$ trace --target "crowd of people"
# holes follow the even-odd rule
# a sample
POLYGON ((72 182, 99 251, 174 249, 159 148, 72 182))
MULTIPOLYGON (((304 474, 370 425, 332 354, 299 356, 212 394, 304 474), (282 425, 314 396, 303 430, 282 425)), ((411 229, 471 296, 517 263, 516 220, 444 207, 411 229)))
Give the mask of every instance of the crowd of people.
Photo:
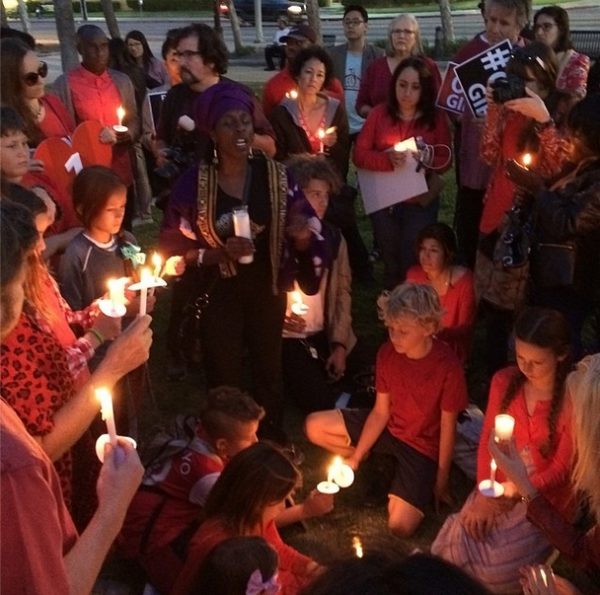
POLYGON ((269 71, 281 66, 258 97, 245 85, 226 77, 229 53, 221 37, 207 24, 192 24, 168 32, 158 59, 141 30, 110 41, 101 27, 87 23, 76 31, 81 64, 45 87, 48 70, 29 35, 3 27, 0 45, 1 505, 1 593, 90 593, 109 552, 141 567, 150 593, 251 595, 432 593, 579 593, 569 581, 553 576, 549 560, 557 549, 594 582, 600 574, 600 487, 597 473, 600 430, 600 98, 589 58, 572 49, 567 12, 555 4, 530 15, 526 0, 485 0, 482 29, 452 60, 458 65, 505 39, 512 44, 505 75, 521 91, 509 96, 488 80, 485 115, 447 113, 436 99, 444 84, 437 63, 424 54, 417 18, 407 13, 390 20, 385 51, 367 42, 369 14, 361 5, 344 6, 344 45, 324 49, 310 25, 280 19, 274 43, 265 49, 269 71), (489 393, 470 457, 478 485, 446 519, 427 554, 400 555, 391 548, 326 565, 283 542, 279 529, 332 511, 334 494, 318 488, 296 503, 303 457, 284 429, 284 405, 289 399, 306 415, 303 430, 309 442, 339 456, 353 472, 369 475, 369 457, 388 456, 395 466, 386 489, 389 532, 404 539, 413 535, 434 506, 455 505, 449 486, 458 429, 473 397, 466 379, 476 360, 489 393), (176 384, 198 363, 204 371, 206 396, 195 417, 180 417, 136 451, 141 411, 149 403, 153 308, 164 295, 143 288, 165 276, 171 296, 166 333, 166 377, 176 384), (372 180, 410 187, 418 176, 420 187, 366 216, 382 266, 375 266, 358 226, 353 167, 372 180), (352 318, 353 290, 360 285, 381 291, 373 307, 389 334, 372 362, 352 318), (453 227, 438 219, 445 175, 454 166, 457 184, 453 227), (147 255, 132 232, 135 224, 160 217, 160 232, 147 255), (495 418, 509 414, 515 427, 509 440, 496 439, 495 418), (375 371, 369 399, 360 398, 356 377, 366 369, 375 371), (115 416, 98 394, 100 387, 113 393, 115 416), (491 477, 495 497, 477 487, 491 477), (164 260, 149 270, 153 248, 164 260), (158 110, 148 94, 161 96, 158 110))

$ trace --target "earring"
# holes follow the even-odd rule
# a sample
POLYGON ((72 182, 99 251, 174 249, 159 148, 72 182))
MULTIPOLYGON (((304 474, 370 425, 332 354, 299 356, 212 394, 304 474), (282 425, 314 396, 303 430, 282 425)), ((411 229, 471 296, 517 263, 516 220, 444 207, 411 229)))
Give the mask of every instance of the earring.
POLYGON ((251 147, 249 148, 248 159, 253 159, 254 157, 253 148, 251 147))
POLYGON ((217 150, 216 144, 213 148, 213 159, 212 161, 215 166, 218 166, 219 162, 217 150))

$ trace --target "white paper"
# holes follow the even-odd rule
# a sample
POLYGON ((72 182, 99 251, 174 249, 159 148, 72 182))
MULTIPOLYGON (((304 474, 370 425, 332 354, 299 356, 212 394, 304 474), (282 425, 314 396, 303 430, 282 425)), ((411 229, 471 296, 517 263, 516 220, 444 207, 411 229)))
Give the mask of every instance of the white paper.
POLYGON ((415 196, 422 194, 428 190, 425 174, 425 170, 422 166, 417 172, 418 162, 412 152, 417 150, 416 143, 414 137, 405 140, 395 146, 401 146, 400 150, 411 151, 403 166, 396 168, 392 171, 376 171, 361 169, 357 169, 358 176, 365 212, 369 214, 407 200, 415 196))

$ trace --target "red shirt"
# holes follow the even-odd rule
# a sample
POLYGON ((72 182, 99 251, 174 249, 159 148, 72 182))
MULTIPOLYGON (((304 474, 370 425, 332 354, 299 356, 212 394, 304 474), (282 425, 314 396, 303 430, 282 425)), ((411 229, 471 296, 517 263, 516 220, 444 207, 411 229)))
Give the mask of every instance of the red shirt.
POLYGON ((70 114, 59 98, 53 95, 46 95, 40 100, 45 108, 45 114, 44 119, 40 122, 38 126, 44 138, 52 138, 57 137, 59 138, 71 136, 75 129, 75 124, 70 114))
POLYGON ((376 388, 378 392, 390 394, 390 416, 387 427, 391 434, 433 460, 438 461, 439 450, 441 412, 461 412, 468 404, 466 383, 461 365, 451 348, 434 338, 432 348, 426 356, 418 360, 414 360, 396 352, 391 342, 387 342, 379 349, 376 365, 376 388))
MULTIPOLYGON (((471 343, 477 308, 475 296, 473 275, 470 270, 465 270, 464 274, 453 284, 449 285, 444 295, 438 295, 444 312, 442 320, 442 329, 435 335, 450 346, 459 358, 460 362, 464 364, 470 353, 471 343)), ((429 284, 428 278, 419 264, 408 269, 406 281, 422 284, 429 284)))
MULTIPOLYGON (((356 103, 356 111, 359 112, 362 107, 366 105, 373 108, 379 104, 387 101, 389 89, 393 74, 389 67, 387 57, 383 56, 374 60, 367 69, 361 81, 356 103)), ((435 96, 441 84, 441 76, 436 63, 431 59, 425 56, 414 56, 421 58, 425 63, 429 69, 434 80, 435 96)))
MULTIPOLYGON (((548 420, 552 401, 537 401, 533 413, 529 414, 522 386, 505 412, 516 418, 513 434, 517 449, 528 468, 531 482, 561 513, 566 511, 572 495, 570 474, 573 458, 573 444, 571 432, 571 410, 570 403, 566 401, 557 419, 554 450, 547 459, 540 452, 540 447, 547 442, 549 433, 548 420)), ((495 416, 500 413, 500 406, 512 378, 519 370, 515 367, 510 367, 497 372, 492 379, 484 422, 479 444, 477 482, 489 478, 491 458, 488 449, 489 437, 494 428, 495 416)), ((496 475, 496 480, 501 482, 507 479, 499 469, 496 475)))
MULTIPOLYGON (((273 109, 284 99, 286 93, 297 87, 297 83, 293 78, 286 67, 270 79, 266 84, 263 91, 263 110, 266 117, 269 118, 273 109)), ((344 99, 343 87, 338 79, 332 78, 328 86, 323 89, 327 94, 338 99, 343 103, 344 99)))
POLYGON ((64 503, 58 478, 52 464, 40 447, 28 434, 23 425, 11 408, 4 400, 0 400, 1 507, 0 526, 0 590, 3 594, 16 593, 36 594, 69 592, 67 575, 63 557, 70 551, 77 539, 77 533, 64 503))
POLYGON ((433 165, 440 174, 451 167, 451 140, 447 117, 442 111, 436 109, 434 127, 431 129, 418 123, 401 121, 396 122, 388 115, 386 104, 380 104, 371 111, 357 139, 354 154, 354 162, 357 167, 374 171, 393 171, 393 167, 386 152, 393 148, 394 144, 403 140, 413 137, 421 136, 426 144, 433 145, 445 145, 449 149, 435 148, 433 165))
MULTIPOLYGON (((221 519, 213 518, 204 522, 197 531, 191 540, 185 566, 172 590, 170 595, 187 595, 190 591, 190 586, 203 561, 212 549, 227 539, 236 536, 235 532, 227 526, 221 519)), ((303 588, 307 586, 306 567, 312 560, 283 542, 276 527, 275 523, 272 521, 265 527, 263 532, 256 534, 262 537, 276 550, 279 560, 278 569, 279 581, 281 585, 280 595, 295 595, 303 588)))

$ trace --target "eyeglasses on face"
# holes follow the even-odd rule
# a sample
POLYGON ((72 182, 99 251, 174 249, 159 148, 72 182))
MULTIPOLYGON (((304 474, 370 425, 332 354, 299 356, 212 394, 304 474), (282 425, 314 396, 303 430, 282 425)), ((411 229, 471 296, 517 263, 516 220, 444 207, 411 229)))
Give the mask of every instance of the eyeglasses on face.
POLYGON ((185 50, 183 51, 177 51, 175 52, 175 56, 180 59, 187 59, 185 60, 192 58, 193 56, 197 56, 202 55, 200 51, 185 50))
POLYGON ((344 19, 343 22, 344 26, 352 27, 352 26, 356 27, 365 22, 364 20, 356 19, 347 19, 349 20, 344 19))
POLYGON ((541 29, 542 30, 546 32, 551 30, 558 25, 554 24, 556 23, 544 22, 546 23, 541 23, 533 25, 533 31, 535 32, 541 29))
POLYGON ((39 66, 37 72, 31 72, 27 73, 23 76, 23 80, 27 86, 33 86, 37 84, 39 78, 46 78, 48 71, 48 67, 46 62, 41 61, 39 66))
POLYGON ((393 29, 391 32, 392 35, 398 35, 396 36, 402 35, 407 36, 407 37, 415 34, 415 31, 407 29, 393 29))

